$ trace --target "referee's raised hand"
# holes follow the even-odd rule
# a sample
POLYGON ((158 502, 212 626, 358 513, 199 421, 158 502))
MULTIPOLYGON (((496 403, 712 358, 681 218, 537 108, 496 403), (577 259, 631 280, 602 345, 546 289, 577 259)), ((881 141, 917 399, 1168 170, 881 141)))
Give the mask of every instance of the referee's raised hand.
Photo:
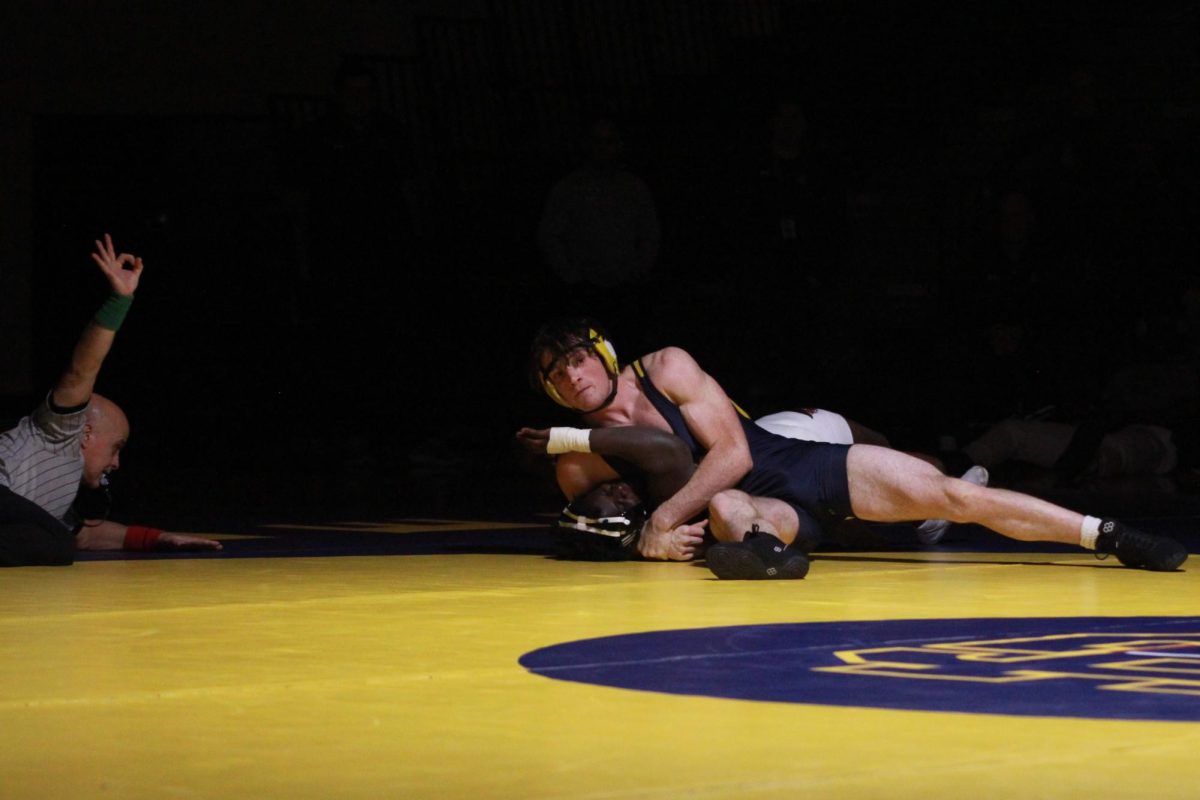
POLYGON ((127 253, 117 254, 110 235, 106 233, 103 242, 95 240, 97 251, 90 255, 106 276, 114 292, 124 296, 132 295, 136 289, 144 266, 141 258, 127 253))

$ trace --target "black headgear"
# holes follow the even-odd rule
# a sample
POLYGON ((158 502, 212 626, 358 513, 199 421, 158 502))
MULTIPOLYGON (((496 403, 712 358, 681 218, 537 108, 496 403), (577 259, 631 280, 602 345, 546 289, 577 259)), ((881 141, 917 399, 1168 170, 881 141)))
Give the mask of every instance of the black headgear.
POLYGON ((553 533, 558 557, 567 559, 597 561, 611 561, 631 559, 638 556, 637 544, 648 514, 643 506, 639 505, 629 509, 619 516, 591 517, 582 514, 570 504, 563 509, 554 526, 553 533))

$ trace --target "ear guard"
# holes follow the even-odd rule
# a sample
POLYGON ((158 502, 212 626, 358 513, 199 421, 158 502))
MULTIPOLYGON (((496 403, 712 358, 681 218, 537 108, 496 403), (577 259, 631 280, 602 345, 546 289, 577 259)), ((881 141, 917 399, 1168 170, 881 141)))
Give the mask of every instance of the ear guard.
POLYGON ((648 516, 644 506, 635 506, 619 516, 607 517, 590 517, 577 512, 569 505, 563 509, 553 529, 556 553, 559 558, 574 560, 605 561, 625 560, 638 557, 637 543, 648 516))
MULTIPOLYGON (((594 329, 588 328, 588 345, 597 355, 605 366, 610 375, 615 379, 619 372, 619 366, 615 350, 610 342, 604 336, 594 329)), ((561 397, 547 375, 543 374, 542 379, 542 386, 547 395, 558 404, 564 407, 570 408, 569 404, 561 397)))

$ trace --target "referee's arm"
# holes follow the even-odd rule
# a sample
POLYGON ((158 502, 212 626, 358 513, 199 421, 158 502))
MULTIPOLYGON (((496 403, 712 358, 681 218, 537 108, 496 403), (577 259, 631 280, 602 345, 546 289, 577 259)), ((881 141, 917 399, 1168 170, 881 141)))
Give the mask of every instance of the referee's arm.
POLYGON ((73 352, 69 365, 54 387, 52 397, 54 405, 60 408, 74 408, 86 404, 90 399, 100 368, 110 349, 116 334, 132 301, 143 267, 142 259, 126 253, 117 254, 109 235, 105 234, 104 242, 96 241, 97 251, 91 255, 108 280, 111 290, 108 299, 85 329, 73 352))

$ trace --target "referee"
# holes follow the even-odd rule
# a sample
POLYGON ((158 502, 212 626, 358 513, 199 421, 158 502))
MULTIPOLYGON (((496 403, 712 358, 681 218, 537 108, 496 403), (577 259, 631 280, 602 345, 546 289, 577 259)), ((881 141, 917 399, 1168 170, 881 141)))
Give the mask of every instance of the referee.
POLYGON ((80 336, 68 366, 39 407, 10 430, 0 434, 0 566, 72 565, 76 549, 120 549, 143 550, 163 548, 221 549, 216 541, 138 526, 128 526, 107 520, 82 520, 71 508, 82 484, 94 489, 106 485, 108 473, 120 467, 120 451, 128 439, 130 427, 126 416, 115 403, 92 392, 99 370, 129 309, 143 270, 142 259, 127 253, 117 254, 108 233, 91 256, 109 282, 111 293, 80 336))

